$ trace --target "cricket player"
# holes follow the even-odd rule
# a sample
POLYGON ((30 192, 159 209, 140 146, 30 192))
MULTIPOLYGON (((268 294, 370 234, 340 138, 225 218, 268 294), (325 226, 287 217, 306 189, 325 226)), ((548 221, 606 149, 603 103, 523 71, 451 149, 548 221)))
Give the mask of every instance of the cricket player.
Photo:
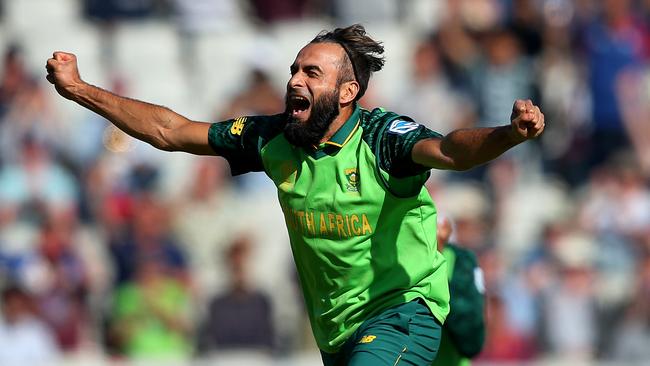
POLYGON ((443 216, 438 216, 437 223, 437 241, 438 249, 443 255, 447 264, 451 310, 443 326, 441 342, 438 353, 432 366, 467 366, 471 364, 470 359, 479 354, 483 347, 485 340, 485 313, 484 304, 485 288, 483 274, 478 264, 476 256, 469 250, 449 242, 453 229, 451 220, 443 216))
POLYGON ((449 295, 445 260, 436 248, 436 208, 423 185, 431 168, 465 170, 492 160, 519 143, 538 137, 544 129, 544 114, 529 100, 515 100, 510 122, 499 127, 456 130, 443 136, 402 115, 381 109, 365 110, 357 102, 365 94, 371 74, 384 66, 383 46, 367 35, 363 25, 353 25, 321 33, 300 50, 291 66, 286 91, 286 108, 283 113, 269 116, 243 116, 218 123, 204 123, 190 120, 167 108, 119 96, 85 82, 79 75, 76 57, 71 53, 57 52, 46 62, 47 80, 53 84, 59 94, 99 114, 130 135, 163 150, 222 156, 228 160, 233 175, 263 170, 276 185, 313 333, 325 365, 430 365, 437 352, 443 323, 449 310, 449 295))

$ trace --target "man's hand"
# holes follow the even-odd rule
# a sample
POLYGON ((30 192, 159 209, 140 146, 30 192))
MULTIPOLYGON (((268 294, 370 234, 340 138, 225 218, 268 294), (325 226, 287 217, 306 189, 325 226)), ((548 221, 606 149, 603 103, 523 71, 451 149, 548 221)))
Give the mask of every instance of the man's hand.
POLYGON ((511 131, 510 135, 514 143, 522 142, 526 140, 535 138, 542 134, 545 126, 544 116, 539 107, 534 105, 531 100, 516 100, 514 103, 511 118, 511 131))
POLYGON ((53 53, 53 57, 47 60, 46 66, 47 74, 46 79, 55 86, 55 88, 59 94, 67 99, 73 100, 75 90, 84 84, 80 77, 77 65, 77 60, 75 55, 70 53, 62 52, 57 51, 53 53))

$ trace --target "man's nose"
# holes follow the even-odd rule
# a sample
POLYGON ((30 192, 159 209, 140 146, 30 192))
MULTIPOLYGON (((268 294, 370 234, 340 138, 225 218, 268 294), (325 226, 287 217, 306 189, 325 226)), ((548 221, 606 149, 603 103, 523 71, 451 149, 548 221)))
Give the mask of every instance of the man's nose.
POLYGON ((301 73, 299 72, 298 72, 293 75, 292 76, 289 81, 288 86, 292 89, 305 86, 304 85, 304 79, 301 73))

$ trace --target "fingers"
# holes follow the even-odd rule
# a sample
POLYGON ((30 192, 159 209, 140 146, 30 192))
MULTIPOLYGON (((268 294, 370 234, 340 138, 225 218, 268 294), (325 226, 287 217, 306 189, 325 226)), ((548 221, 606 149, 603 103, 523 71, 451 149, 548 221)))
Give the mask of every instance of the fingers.
POLYGON ((532 110, 534 106, 533 102, 529 99, 524 100, 520 99, 516 100, 513 105, 513 112, 524 112, 528 110, 532 110))
POLYGON ((529 98, 525 100, 516 100, 513 105, 513 109, 511 119, 514 128, 527 139, 538 137, 543 132, 545 125, 544 115, 541 111, 539 107, 535 105, 529 98))
POLYGON ((57 61, 64 62, 73 61, 77 58, 74 54, 60 51, 57 51, 53 53, 53 58, 57 61))
POLYGON ((534 117, 531 121, 535 123, 535 127, 541 127, 541 124, 543 124, 543 114, 538 106, 534 106, 534 117))
POLYGON ((538 107, 534 105, 534 111, 535 117, 529 122, 527 122, 525 127, 523 126, 526 130, 526 134, 528 138, 535 138, 541 135, 545 127, 545 122, 544 115, 538 107))
POLYGON ((535 104, 529 99, 524 100, 516 100, 513 105, 512 115, 511 119, 518 119, 524 122, 530 122, 534 120, 536 116, 535 104))
POLYGON ((534 137, 537 137, 541 135, 545 127, 545 121, 544 114, 538 109, 539 113, 538 120, 535 126, 535 131, 534 137))
POLYGON ((532 112, 535 106, 534 105, 530 99, 526 99, 528 100, 525 100, 525 104, 526 112, 532 112))
POLYGON ((61 69, 71 62, 73 69, 76 68, 76 57, 74 54, 60 51, 57 51, 52 54, 52 57, 47 60, 45 67, 48 74, 46 78, 50 83, 54 84, 56 80, 55 74, 60 71, 65 71, 61 69))
POLYGON ((58 63, 55 59, 51 58, 47 60, 46 65, 46 69, 49 71, 53 71, 58 63))
POLYGON ((45 67, 47 71, 47 75, 46 78, 50 83, 54 84, 54 80, 55 80, 53 75, 56 69, 57 64, 58 62, 53 58, 51 58, 47 60, 45 67))
POLYGON ((513 105, 513 111, 511 111, 515 114, 519 114, 525 112, 526 108, 526 101, 524 100, 519 100, 519 99, 515 101, 513 105))

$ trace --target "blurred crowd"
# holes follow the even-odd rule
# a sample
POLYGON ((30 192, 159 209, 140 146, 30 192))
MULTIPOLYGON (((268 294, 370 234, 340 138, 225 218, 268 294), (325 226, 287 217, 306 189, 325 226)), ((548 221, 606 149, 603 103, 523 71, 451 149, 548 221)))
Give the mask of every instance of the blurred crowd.
MULTIPOLYGON (((455 221, 454 243, 474 250, 484 271, 487 297, 487 344, 478 361, 497 363, 554 360, 642 362, 650 359, 650 26, 650 0, 252 0, 244 2, 233 0, 80 0, 79 15, 102 32, 101 52, 106 75, 115 75, 115 28, 127 20, 154 18, 177 29, 184 59, 179 68, 192 83, 202 81, 193 63, 199 33, 226 29, 238 14, 261 35, 274 24, 313 20, 339 26, 363 19, 371 35, 375 23, 414 27, 419 31, 404 68, 408 77, 389 89, 373 85, 360 104, 368 109, 380 106, 404 114, 443 134, 457 128, 506 124, 514 99, 533 99, 546 114, 546 132, 539 140, 517 147, 489 165, 460 173, 433 171, 427 185, 440 210, 455 221)), ((271 269, 286 279, 280 290, 252 277, 253 268, 271 265, 257 254, 267 243, 264 226, 248 222, 265 207, 259 202, 243 202, 242 196, 274 198, 256 176, 231 179, 226 162, 218 158, 186 158, 192 169, 174 196, 160 186, 170 163, 148 157, 147 149, 90 112, 71 124, 56 108, 59 98, 45 84, 42 71, 29 68, 21 43, 9 41, 0 61, 0 284, 1 292, 0 364, 39 362, 82 353, 119 358, 180 359, 208 357, 230 350, 252 350, 278 358, 313 348, 288 250, 285 266, 271 269)), ((264 68, 250 68, 247 83, 240 85, 227 103, 215 103, 214 121, 245 115, 278 113, 284 109, 283 92, 264 68)), ((124 94, 129 82, 118 77, 105 87, 124 94)))

